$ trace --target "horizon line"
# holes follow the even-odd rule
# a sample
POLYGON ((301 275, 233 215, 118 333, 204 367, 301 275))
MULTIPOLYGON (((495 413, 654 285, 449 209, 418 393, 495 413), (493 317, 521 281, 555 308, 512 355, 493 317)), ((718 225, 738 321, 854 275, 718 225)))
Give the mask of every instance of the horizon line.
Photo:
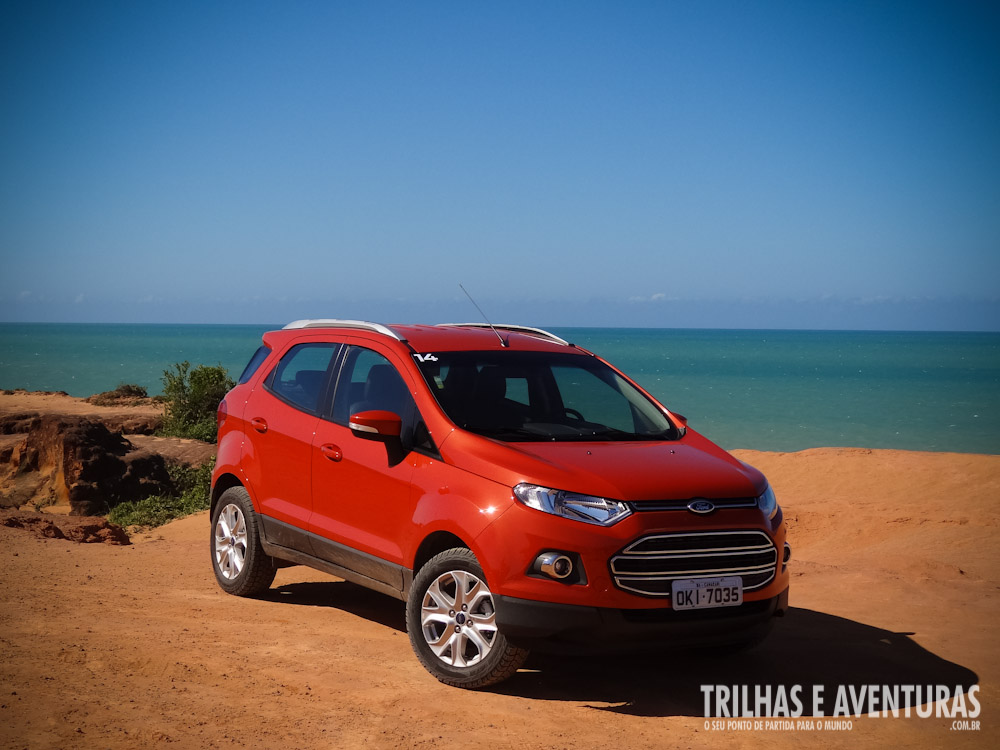
MULTIPOLYGON (((1000 328, 966 328, 944 329, 902 328, 841 328, 787 327, 691 326, 583 325, 550 325, 531 323, 544 329, 577 330, 647 330, 670 331, 734 331, 844 333, 923 333, 928 334, 973 333, 1000 334, 1000 328)), ((123 321, 21 321, 0 320, 0 326, 26 325, 31 326, 210 326, 261 328, 278 331, 285 323, 172 322, 162 321, 153 322, 123 321)), ((440 325, 436 323, 366 321, 380 323, 384 325, 440 325)))

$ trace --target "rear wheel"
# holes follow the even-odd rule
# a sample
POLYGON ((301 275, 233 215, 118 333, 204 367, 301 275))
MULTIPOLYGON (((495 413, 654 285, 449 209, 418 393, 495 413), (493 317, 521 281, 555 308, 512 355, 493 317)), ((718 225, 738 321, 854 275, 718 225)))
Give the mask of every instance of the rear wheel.
POLYGON ((243 487, 236 486, 225 490, 219 499, 212 517, 211 555, 214 573, 220 586, 229 593, 239 596, 256 596, 266 591, 274 580, 276 568, 271 558, 265 554, 260 543, 259 521, 254 511, 249 495, 243 487))
POLYGON ((463 548, 455 548, 436 555, 417 574, 407 602, 407 628, 411 644, 418 658, 427 670, 443 683, 458 687, 477 689, 498 683, 515 673, 528 656, 528 651, 510 644, 496 625, 494 601, 481 567, 471 551, 463 548))

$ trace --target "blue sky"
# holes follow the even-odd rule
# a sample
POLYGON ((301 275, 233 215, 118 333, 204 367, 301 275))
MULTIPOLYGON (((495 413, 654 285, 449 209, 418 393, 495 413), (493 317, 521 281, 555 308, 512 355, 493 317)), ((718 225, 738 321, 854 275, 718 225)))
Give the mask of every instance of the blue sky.
POLYGON ((433 322, 479 317, 457 286, 463 282, 493 319, 539 325, 1000 330, 1000 5, 962 2, 582 2, 426 3, 350 2, 39 2, 0 5, 0 321, 275 322, 321 316, 433 322))

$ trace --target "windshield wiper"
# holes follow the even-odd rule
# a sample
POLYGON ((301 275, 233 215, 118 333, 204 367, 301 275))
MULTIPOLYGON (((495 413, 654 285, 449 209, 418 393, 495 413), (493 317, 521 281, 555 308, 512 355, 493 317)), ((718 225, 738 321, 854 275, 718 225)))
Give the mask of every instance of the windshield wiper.
POLYGON ((606 427, 589 429, 573 439, 583 439, 587 440, 595 438, 606 440, 634 440, 638 437, 633 433, 627 432, 616 428, 606 427))
POLYGON ((648 433, 634 433, 615 428, 607 427, 589 430, 585 433, 567 438, 571 440, 582 441, 595 439, 600 440, 623 441, 659 441, 672 439, 670 432, 648 433))
POLYGON ((554 440, 553 436, 529 429, 512 427, 496 428, 479 427, 471 425, 467 425, 465 429, 482 436, 499 440, 508 440, 516 442, 518 438, 524 441, 543 441, 554 440))
POLYGON ((670 432, 638 434, 610 427, 592 428, 573 433, 551 433, 525 427, 509 427, 497 428, 466 425, 465 429, 488 438, 513 442, 577 442, 600 441, 659 441, 672 439, 670 432))

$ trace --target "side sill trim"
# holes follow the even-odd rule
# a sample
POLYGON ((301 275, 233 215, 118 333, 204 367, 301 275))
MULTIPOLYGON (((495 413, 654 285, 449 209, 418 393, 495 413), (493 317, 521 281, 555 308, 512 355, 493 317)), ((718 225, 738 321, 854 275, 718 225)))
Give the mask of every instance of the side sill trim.
POLYGON ((269 556, 290 562, 315 568, 374 590, 405 600, 413 577, 412 571, 400 565, 336 542, 265 515, 260 515, 262 547, 269 556))
POLYGON ((272 557, 314 568, 362 586, 393 597, 405 601, 406 597, 405 593, 383 582, 373 579, 341 566, 297 550, 270 543, 261 538, 261 543, 265 553, 272 557))

